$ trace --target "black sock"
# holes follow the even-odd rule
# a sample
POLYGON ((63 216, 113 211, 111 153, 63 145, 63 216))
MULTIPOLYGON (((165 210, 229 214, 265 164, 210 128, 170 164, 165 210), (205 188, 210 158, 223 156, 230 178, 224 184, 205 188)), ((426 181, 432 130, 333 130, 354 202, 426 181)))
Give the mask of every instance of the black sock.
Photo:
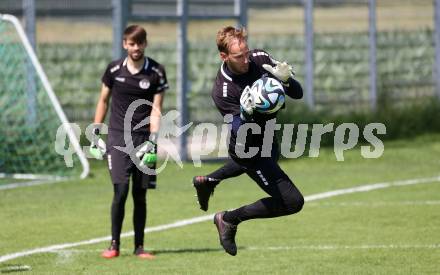
POLYGON ((244 169, 242 167, 232 160, 228 160, 223 166, 211 173, 206 176, 216 181, 220 182, 222 180, 229 178, 238 176, 244 173, 244 169))
POLYGON ((223 220, 228 223, 235 225, 238 225, 241 221, 239 217, 240 216, 238 212, 237 211, 238 209, 231 211, 226 211, 223 217, 223 220))
POLYGON ((259 200, 251 204, 243 206, 237 209, 231 211, 227 211, 223 217, 224 221, 228 222, 232 224, 237 225, 241 222, 251 219, 266 218, 270 218, 282 216, 290 214, 290 212, 288 212, 286 207, 281 199, 277 199, 272 197, 268 197, 259 200))

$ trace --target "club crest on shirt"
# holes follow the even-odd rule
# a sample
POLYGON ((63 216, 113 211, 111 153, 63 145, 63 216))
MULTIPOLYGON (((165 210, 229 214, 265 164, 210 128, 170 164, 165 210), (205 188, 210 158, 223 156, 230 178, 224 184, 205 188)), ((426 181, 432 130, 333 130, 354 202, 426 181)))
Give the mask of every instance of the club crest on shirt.
POLYGON ((148 89, 150 87, 150 83, 148 79, 142 79, 139 83, 139 87, 143 89, 148 89))

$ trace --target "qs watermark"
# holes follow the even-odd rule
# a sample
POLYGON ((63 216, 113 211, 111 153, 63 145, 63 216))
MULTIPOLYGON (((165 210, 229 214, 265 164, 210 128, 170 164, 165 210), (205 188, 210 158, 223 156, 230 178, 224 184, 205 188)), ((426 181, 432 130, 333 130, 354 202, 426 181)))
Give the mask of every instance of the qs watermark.
MULTIPOLYGON (((228 150, 218 150, 217 157, 227 157, 226 151, 233 152, 238 158, 270 157, 274 138, 278 131, 279 141, 281 146, 280 152, 282 156, 289 159, 305 156, 316 158, 320 155, 321 142, 323 135, 333 135, 333 150, 337 161, 344 161, 344 152, 351 150, 359 143, 361 135, 366 142, 360 148, 360 155, 365 158, 380 158, 384 152, 384 145, 379 135, 386 135, 386 126, 382 123, 371 123, 366 125, 362 129, 354 123, 344 123, 337 125, 333 123, 323 124, 278 124, 276 118, 266 121, 264 125, 251 122, 240 122, 239 127, 231 127, 235 118, 231 115, 226 115, 221 125, 210 123, 204 123, 196 124, 192 122, 182 126, 178 125, 180 114, 177 110, 173 110, 161 115, 161 131, 159 132, 158 145, 165 156, 161 166, 157 167, 155 173, 160 173, 171 159, 183 168, 182 158, 179 153, 179 148, 175 141, 182 135, 192 130, 188 137, 191 142, 189 147, 190 159, 195 167, 200 167, 203 157, 212 155, 219 147, 228 150)), ((151 102, 144 100, 136 100, 129 107, 124 118, 124 130, 119 132, 124 138, 125 146, 115 146, 115 148, 127 154, 140 170, 146 173, 155 172, 147 167, 140 165, 140 160, 136 155, 142 144, 136 147, 133 145, 132 130, 144 127, 150 122, 149 116, 131 129, 133 115, 137 108, 145 104, 152 106, 151 102)), ((56 134, 55 149, 58 154, 64 157, 65 164, 69 167, 73 167, 73 157, 76 153, 68 138, 65 127, 71 127, 78 140, 83 133, 78 124, 70 123, 67 125, 60 125, 56 134)), ((94 139, 93 130, 95 124, 90 124, 84 131, 86 139, 90 142, 94 139)), ((93 158, 89 152, 90 146, 83 146, 82 149, 87 158, 93 158)), ((108 134, 108 129, 107 125, 101 124, 101 134, 108 134)))

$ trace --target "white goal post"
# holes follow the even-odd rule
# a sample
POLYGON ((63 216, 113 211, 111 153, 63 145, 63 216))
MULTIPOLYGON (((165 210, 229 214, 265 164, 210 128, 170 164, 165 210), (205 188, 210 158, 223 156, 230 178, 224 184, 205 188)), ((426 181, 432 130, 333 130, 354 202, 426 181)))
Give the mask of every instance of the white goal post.
POLYGON ((7 177, 19 179, 50 179, 54 180, 79 176, 84 179, 89 173, 89 164, 82 150, 77 137, 70 126, 63 110, 34 51, 31 46, 19 21, 14 15, 0 14, 0 177, 7 177), (63 157, 55 152, 55 140, 57 129, 62 125, 71 144, 75 151, 77 158, 73 168, 66 167, 63 157))

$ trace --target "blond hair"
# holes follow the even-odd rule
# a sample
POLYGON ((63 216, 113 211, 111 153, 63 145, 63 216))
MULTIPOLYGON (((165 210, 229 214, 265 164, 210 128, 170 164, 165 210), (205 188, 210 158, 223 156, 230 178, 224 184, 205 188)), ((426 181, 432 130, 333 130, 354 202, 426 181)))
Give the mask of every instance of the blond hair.
POLYGON ((227 26, 222 28, 217 32, 217 34, 216 41, 219 52, 229 53, 229 49, 234 39, 238 39, 240 41, 246 41, 247 37, 247 33, 244 27, 238 28, 236 28, 231 26, 227 26))

